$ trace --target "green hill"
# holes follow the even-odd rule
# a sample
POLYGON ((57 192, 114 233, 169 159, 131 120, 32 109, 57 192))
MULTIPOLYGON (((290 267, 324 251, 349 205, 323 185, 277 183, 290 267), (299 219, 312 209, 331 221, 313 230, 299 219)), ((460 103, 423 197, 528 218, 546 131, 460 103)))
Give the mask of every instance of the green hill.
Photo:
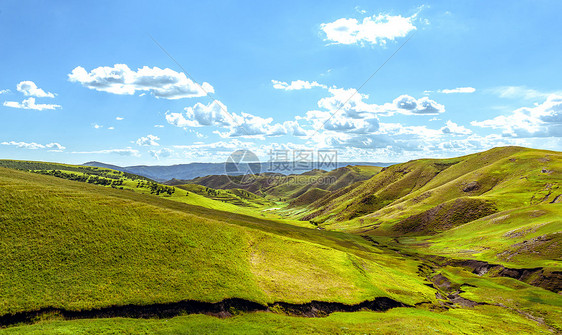
POLYGON ((328 172, 318 170, 295 176, 291 180, 259 188, 257 193, 235 188, 223 189, 225 180, 212 176, 205 180, 217 188, 192 184, 162 185, 145 178, 109 169, 38 162, 0 161, 0 267, 0 334, 70 334, 285 333, 449 333, 553 333, 562 331, 562 273, 560 239, 562 211, 560 201, 561 153, 511 147, 445 160, 418 160, 383 168, 347 167, 328 172), (284 206, 279 214, 305 217, 318 226, 280 216, 270 206, 284 206))
POLYGON ((272 199, 288 201, 299 197, 308 191, 314 189, 318 189, 328 191, 334 191, 342 188, 354 183, 368 179, 381 171, 382 167, 370 166, 346 166, 330 171, 318 170, 314 170, 300 174, 285 175, 274 173, 265 173, 253 176, 251 183, 245 183, 241 181, 243 176, 212 175, 203 177, 196 178, 192 180, 184 181, 173 180, 168 183, 170 185, 191 184, 195 184, 216 189, 232 189, 241 188, 250 192, 272 199))
POLYGON ((441 231, 452 227, 442 227, 442 221, 448 218, 446 212, 465 213, 469 217, 460 219, 465 223, 496 212, 542 203, 559 202, 557 198, 562 192, 559 188, 560 177, 562 172, 562 153, 528 149, 517 147, 504 147, 458 158, 439 160, 422 159, 388 167, 367 181, 350 188, 329 195, 312 204, 307 218, 330 225, 342 222, 358 227, 377 226, 378 233, 384 231, 389 234, 401 234, 413 232, 428 233, 441 231), (434 226, 421 229, 420 225, 427 225, 429 222, 434 226), (410 226, 416 226, 413 231, 410 226))
POLYGON ((164 303, 189 299, 214 302, 233 297, 264 303, 283 301, 296 303, 318 300, 354 303, 385 296, 410 304, 432 299, 432 291, 418 278, 410 278, 418 265, 414 261, 394 259, 371 246, 358 236, 318 231, 232 213, 218 211, 168 200, 164 198, 80 183, 52 177, 0 168, 0 202, 2 206, 2 235, 0 267, 1 315, 47 307, 55 307, 73 310, 97 308, 114 305, 164 303), (407 286, 417 293, 412 295, 407 286))
POLYGON ((417 241, 413 246, 420 245, 419 251, 441 255, 476 259, 513 266, 559 265, 562 240, 562 211, 561 204, 562 154, 558 152, 528 149, 519 147, 504 147, 462 157, 442 160, 417 160, 389 167, 367 181, 327 195, 311 204, 304 219, 310 219, 326 228, 360 232, 374 236, 399 236, 401 241, 417 241), (404 236, 427 236, 413 239, 404 236))

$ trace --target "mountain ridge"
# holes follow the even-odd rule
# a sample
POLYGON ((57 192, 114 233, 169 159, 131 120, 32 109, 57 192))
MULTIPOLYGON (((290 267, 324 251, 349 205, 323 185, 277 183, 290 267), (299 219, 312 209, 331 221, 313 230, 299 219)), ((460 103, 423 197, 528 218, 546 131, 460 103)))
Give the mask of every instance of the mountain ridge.
MULTIPOLYGON (((225 163, 202 163, 198 162, 172 165, 149 165, 119 166, 96 161, 89 161, 81 165, 102 167, 135 174, 149 178, 159 182, 165 182, 174 179, 183 180, 187 180, 210 175, 226 175, 225 168, 225 163)), ((291 174, 298 174, 314 170, 314 165, 309 169, 298 169, 283 171, 279 171, 271 168, 269 162, 262 162, 260 166, 259 172, 266 173, 264 172, 278 173, 286 175, 291 174)), ((330 169, 331 170, 350 165, 359 165, 378 166, 383 167, 392 165, 396 163, 371 162, 338 162, 334 168, 330 169)))

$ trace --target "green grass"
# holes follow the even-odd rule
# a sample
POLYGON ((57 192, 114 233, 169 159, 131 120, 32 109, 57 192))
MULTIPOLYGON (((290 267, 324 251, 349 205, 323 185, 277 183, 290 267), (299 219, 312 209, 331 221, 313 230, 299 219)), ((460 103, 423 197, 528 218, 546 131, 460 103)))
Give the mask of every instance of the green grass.
POLYGON ((399 308, 383 313, 371 312, 335 313, 325 318, 313 319, 287 316, 269 313, 256 313, 246 314, 226 319, 218 319, 210 316, 200 315, 183 316, 165 320, 108 319, 65 321, 49 321, 29 326, 16 327, 0 330, 0 334, 71 334, 75 335, 90 334, 364 334, 368 333, 385 334, 500 334, 550 334, 549 328, 526 318, 517 312, 495 306, 479 306, 473 309, 455 309, 444 312, 435 312, 419 309, 399 308))
POLYGON ((509 310, 525 315, 529 318, 533 318, 545 324, 558 331, 562 331, 562 300, 558 294, 526 284, 512 278, 498 277, 494 278, 486 277, 482 277, 468 272, 459 268, 447 267, 441 271, 456 287, 460 287, 464 292, 461 296, 468 299, 490 304, 503 306, 509 310))
MULTIPOLYGON (((258 194, 239 189, 217 190, 195 185, 167 186, 113 170, 42 162, 0 161, 0 166, 21 170, 0 169, 0 315, 49 307, 78 310, 130 304, 142 305, 190 300, 213 302, 235 297, 266 304, 278 301, 301 303, 317 300, 352 304, 385 296, 416 307, 392 309, 386 312, 335 313, 325 318, 302 318, 270 313, 248 313, 225 319, 201 315, 181 316, 167 320, 105 319, 63 321, 52 315, 37 324, 0 329, 0 333, 62 334, 319 333, 458 334, 502 333, 511 334, 562 331, 561 295, 509 278, 475 275, 457 267, 434 267, 434 271, 447 277, 463 298, 489 304, 468 308, 443 309, 419 266, 434 254, 459 259, 475 259, 512 267, 543 267, 550 271, 561 270, 562 204, 552 202, 560 193, 561 153, 510 147, 447 160, 418 160, 385 168, 349 167, 329 172, 313 171, 311 175, 333 174, 337 181, 323 188, 313 184, 278 185, 258 194), (319 230, 308 222, 294 220, 295 216, 308 216, 327 230, 319 230), (367 234, 381 243, 378 247, 355 233, 367 234), (59 178, 44 174, 57 169, 59 178), (298 199, 289 207, 288 199, 298 199)), ((304 182, 311 176, 301 175, 296 178, 304 182)))
MULTIPOLYGON (((408 240, 416 250, 423 253, 443 255, 449 257, 475 259, 512 267, 562 267, 561 263, 562 259, 562 205, 554 204, 541 204, 503 212, 474 221, 446 231, 434 236, 408 240), (416 243, 423 243, 418 248, 416 243)), ((407 238, 402 242, 408 242, 407 238)))
POLYGON ((311 205, 306 216, 330 229, 357 231, 376 225, 375 235, 402 235, 404 232, 394 230, 395 224, 415 214, 422 213, 454 199, 471 198, 489 202, 499 211, 509 210, 540 203, 549 203, 562 193, 559 185, 562 172, 562 154, 557 152, 516 147, 494 148, 485 152, 447 160, 417 160, 388 167, 370 179, 350 189, 346 189, 319 200, 311 205), (472 184, 477 186, 470 188, 472 184))
POLYGON ((252 193, 242 189, 236 189, 226 190, 216 189, 194 184, 183 184, 175 186, 178 188, 186 191, 190 194, 193 193, 210 199, 245 207, 255 207, 259 208, 272 207, 274 204, 260 196, 258 196, 252 193))
POLYGON ((64 179, 89 183, 107 187, 128 190, 143 194, 154 194, 171 200, 218 210, 227 211, 268 218, 280 218, 273 212, 263 210, 273 206, 270 202, 249 192, 240 189, 226 190, 216 190, 195 185, 179 185, 178 187, 165 185, 154 182, 147 178, 124 172, 104 168, 43 162, 35 162, 4 160, 0 160, 0 167, 8 168, 54 176, 64 179))
POLYGON ((0 314, 31 310, 49 306, 76 310, 123 304, 148 304, 189 299, 215 302, 232 296, 263 303, 276 301, 299 302, 318 300, 354 303, 380 296, 387 296, 409 304, 432 299, 433 293, 415 273, 418 262, 394 257, 371 246, 360 238, 353 235, 318 231, 267 220, 180 203, 166 198, 85 184, 52 177, 4 169, 0 169, 0 202, 2 206, 0 225, 0 254, 5 255, 0 260, 0 314))

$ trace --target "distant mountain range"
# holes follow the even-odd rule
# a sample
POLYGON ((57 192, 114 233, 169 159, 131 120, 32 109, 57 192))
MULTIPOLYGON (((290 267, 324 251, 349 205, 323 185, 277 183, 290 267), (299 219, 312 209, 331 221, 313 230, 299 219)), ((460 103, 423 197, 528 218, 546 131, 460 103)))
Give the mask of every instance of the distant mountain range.
MULTIPOLYGON (((163 182, 168 181, 172 179, 187 180, 210 175, 226 175, 225 163, 194 163, 165 166, 147 166, 143 165, 122 167, 95 161, 82 164, 86 166, 92 166, 117 170, 134 174, 149 178, 156 181, 163 182)), ((328 171, 351 165, 361 165, 387 167, 396 163, 368 162, 339 162, 330 168, 323 168, 328 171)), ((276 169, 272 169, 271 163, 260 163, 259 172, 276 172, 284 174, 300 174, 314 169, 293 169, 282 171, 276 169)))

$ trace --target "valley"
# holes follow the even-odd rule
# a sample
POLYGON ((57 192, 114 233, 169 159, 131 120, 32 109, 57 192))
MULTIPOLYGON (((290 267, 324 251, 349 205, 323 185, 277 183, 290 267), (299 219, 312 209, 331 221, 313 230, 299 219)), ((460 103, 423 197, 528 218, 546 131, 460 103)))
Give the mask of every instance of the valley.
POLYGON ((106 168, 23 161, 0 161, 0 254, 0 334, 181 333, 287 333, 362 333, 376 329, 381 333, 438 331, 442 333, 556 333, 562 331, 562 262, 561 153, 515 147, 503 147, 476 154, 444 160, 418 160, 386 167, 349 166, 330 171, 315 170, 286 178, 271 178, 270 174, 258 175, 253 184, 233 187, 233 180, 220 175, 158 183, 148 178, 106 168))

